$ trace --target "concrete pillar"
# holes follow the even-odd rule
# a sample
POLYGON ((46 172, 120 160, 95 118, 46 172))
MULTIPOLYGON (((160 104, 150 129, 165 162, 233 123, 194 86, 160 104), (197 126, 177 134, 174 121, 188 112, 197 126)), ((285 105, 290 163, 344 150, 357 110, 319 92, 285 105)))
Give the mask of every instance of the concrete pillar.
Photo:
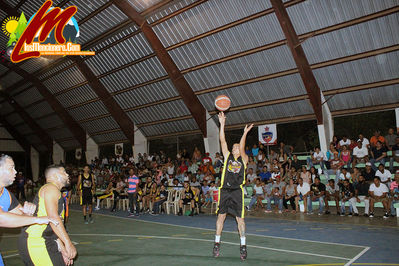
POLYGON ((86 137, 86 150, 85 155, 86 153, 86 159, 87 163, 91 164, 91 160, 93 160, 97 157, 98 159, 99 155, 99 149, 97 144, 88 134, 86 137))
POLYGON ((37 151, 32 147, 31 148, 30 155, 31 161, 32 175, 33 181, 38 181, 39 177, 39 152, 37 151))
POLYGON ((204 142, 205 152, 208 152, 213 161, 214 161, 216 152, 220 152, 219 130, 219 128, 213 119, 209 119, 211 117, 208 112, 206 112, 207 126, 207 136, 208 137, 204 138, 204 142))
POLYGON ((57 143, 54 140, 53 142, 53 152, 52 156, 54 164, 60 164, 60 160, 63 163, 65 163, 64 153, 64 149, 57 143))
POLYGON ((334 128, 333 119, 329 108, 327 102, 325 102, 325 98, 321 92, 322 111, 323 117, 323 124, 319 125, 318 126, 318 131, 320 146, 321 152, 326 153, 329 147, 329 143, 331 142, 334 135, 334 128))
POLYGON ((133 154, 135 161, 136 162, 137 162, 138 154, 140 153, 142 154, 147 153, 148 155, 148 143, 147 139, 142 133, 135 125, 134 128, 135 129, 134 136, 134 144, 132 148, 133 148, 133 154))
POLYGON ((396 108, 395 110, 396 124, 397 134, 399 134, 399 108, 396 108))

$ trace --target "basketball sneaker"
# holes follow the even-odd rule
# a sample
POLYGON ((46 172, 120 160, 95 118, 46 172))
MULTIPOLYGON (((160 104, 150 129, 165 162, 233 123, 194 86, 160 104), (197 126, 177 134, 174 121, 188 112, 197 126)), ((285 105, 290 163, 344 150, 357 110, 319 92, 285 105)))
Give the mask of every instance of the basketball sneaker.
POLYGON ((219 257, 220 253, 220 243, 215 243, 214 246, 213 251, 213 255, 215 258, 219 257))
POLYGON ((240 248, 240 256, 241 260, 246 260, 247 256, 247 250, 246 245, 241 245, 240 248))

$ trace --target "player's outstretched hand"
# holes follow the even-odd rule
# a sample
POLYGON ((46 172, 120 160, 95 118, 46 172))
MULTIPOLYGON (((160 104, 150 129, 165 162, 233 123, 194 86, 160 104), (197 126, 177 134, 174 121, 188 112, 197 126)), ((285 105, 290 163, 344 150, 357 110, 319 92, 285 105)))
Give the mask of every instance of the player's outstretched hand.
POLYGON ((23 212, 26 215, 32 216, 34 213, 36 209, 36 205, 32 203, 25 201, 24 204, 25 205, 21 208, 18 209, 23 212))
POLYGON ((224 114, 224 112, 220 112, 218 115, 220 124, 223 125, 225 124, 225 120, 226 118, 224 114))
POLYGON ((37 217, 36 220, 36 224, 47 224, 51 223, 57 226, 59 223, 59 222, 55 220, 48 217, 37 217))
POLYGON ((248 133, 253 127, 253 124, 249 125, 250 126, 246 125, 244 129, 244 133, 248 133))

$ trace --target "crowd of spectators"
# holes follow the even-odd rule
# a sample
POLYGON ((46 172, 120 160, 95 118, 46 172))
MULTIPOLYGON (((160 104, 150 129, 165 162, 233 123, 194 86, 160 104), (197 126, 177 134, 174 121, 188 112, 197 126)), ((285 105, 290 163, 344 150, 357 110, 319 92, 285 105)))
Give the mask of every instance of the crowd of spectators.
MULTIPOLYGON (((399 162, 399 138, 391 128, 385 138, 377 131, 369 140, 360 134, 356 140, 344 136, 340 139, 334 137, 327 152, 323 153, 317 146, 306 160, 299 160, 294 151, 294 147, 281 142, 276 150, 273 145, 269 151, 261 143, 246 147, 246 152, 250 157, 247 167, 245 192, 250 201, 246 208, 248 211, 259 210, 278 213, 289 212, 295 213, 302 209, 305 213, 312 214, 313 202, 318 202, 319 214, 330 214, 330 203, 335 202, 336 214, 341 215, 358 216, 359 212, 356 203, 365 202, 365 216, 374 217, 374 203, 382 202, 385 212, 384 217, 395 216, 394 203, 399 202, 398 195, 399 170, 395 174, 395 181, 392 174, 394 170, 394 162, 399 162), (384 167, 389 162, 389 170, 384 167), (389 151, 393 152, 391 156, 387 156, 389 151), (362 163, 364 167, 357 166, 362 163)), ((102 157, 94 159, 90 165, 96 180, 97 188, 111 194, 116 190, 117 199, 121 198, 128 186, 129 169, 134 169, 140 181, 138 186, 139 200, 142 204, 141 212, 157 213, 159 208, 166 199, 168 193, 160 192, 170 189, 177 190, 188 196, 189 200, 182 201, 180 204, 190 203, 194 214, 194 206, 208 208, 217 198, 217 189, 220 185, 220 178, 223 165, 223 159, 221 153, 216 153, 213 161, 208 153, 203 154, 196 147, 190 154, 186 149, 178 152, 175 158, 167 157, 163 150, 153 154, 139 154, 136 159, 131 155, 102 157)), ((77 184, 79 169, 67 165, 67 170, 70 174, 72 187, 77 184)))

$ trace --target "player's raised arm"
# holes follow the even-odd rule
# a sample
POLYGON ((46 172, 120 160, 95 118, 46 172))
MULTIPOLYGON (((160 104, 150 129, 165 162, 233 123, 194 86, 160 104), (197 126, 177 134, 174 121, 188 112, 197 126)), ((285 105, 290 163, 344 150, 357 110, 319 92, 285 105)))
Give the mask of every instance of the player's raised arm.
POLYGON ((224 159, 225 158, 227 158, 229 152, 226 140, 225 139, 225 134, 224 130, 225 126, 225 120, 226 118, 223 112, 220 112, 218 116, 219 117, 220 127, 220 139, 221 147, 224 159))
POLYGON ((249 163, 248 162, 248 157, 246 153, 245 152, 245 147, 246 139, 248 132, 252 129, 253 125, 252 123, 250 126, 246 125, 244 129, 244 131, 240 141, 240 154, 245 164, 249 163))

